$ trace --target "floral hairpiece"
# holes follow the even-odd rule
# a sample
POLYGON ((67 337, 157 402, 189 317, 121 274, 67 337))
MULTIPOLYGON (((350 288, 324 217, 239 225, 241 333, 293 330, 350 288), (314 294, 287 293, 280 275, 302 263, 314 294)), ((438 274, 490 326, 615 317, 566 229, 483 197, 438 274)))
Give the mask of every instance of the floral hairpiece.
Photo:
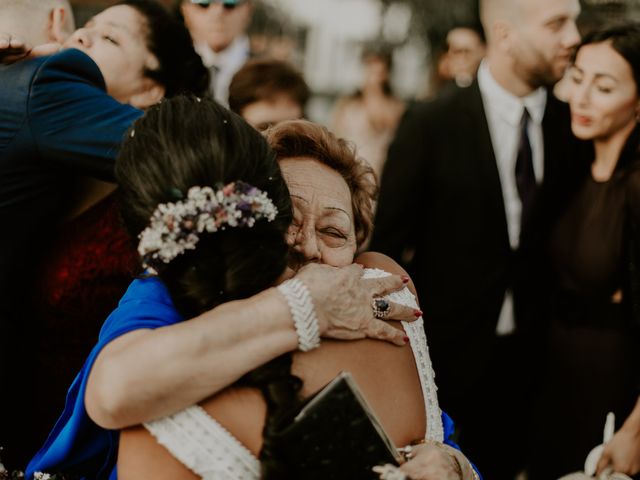
POLYGON ((187 250, 195 249, 201 234, 205 232, 214 233, 227 227, 252 227, 257 220, 265 219, 270 222, 274 220, 278 212, 275 206, 266 193, 253 186, 241 181, 230 183, 219 189, 195 186, 190 188, 185 199, 175 202, 159 204, 150 220, 150 224, 139 236, 138 252, 142 258, 144 267, 157 274, 157 268, 162 263, 166 264, 187 250))

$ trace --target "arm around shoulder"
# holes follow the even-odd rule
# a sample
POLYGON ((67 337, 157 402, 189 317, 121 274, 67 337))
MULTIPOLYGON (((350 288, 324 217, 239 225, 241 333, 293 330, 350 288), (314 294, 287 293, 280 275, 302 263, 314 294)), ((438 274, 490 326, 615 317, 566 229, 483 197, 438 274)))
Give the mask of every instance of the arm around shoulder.
MULTIPOLYGON (((85 407, 91 418, 100 426, 115 429, 145 422, 180 410, 216 393, 250 371, 283 354, 297 349, 300 342, 287 299, 275 288, 270 288, 250 298, 223 304, 191 320, 163 321, 162 316, 178 316, 170 301, 162 298, 152 308, 158 321, 149 323, 147 292, 142 292, 128 313, 121 314, 120 322, 128 324, 128 328, 116 330, 130 332, 111 339, 98 354, 89 375, 85 397, 85 407), (139 317, 133 326, 126 316, 139 317)), ((307 287, 314 307, 319 335, 326 338, 342 339, 375 338, 404 346, 403 333, 373 317, 371 307, 372 297, 404 288, 406 282, 398 275, 377 279, 363 279, 361 267, 352 265, 341 268, 312 264, 302 268, 295 277, 307 287)), ((415 310, 409 307, 399 307, 400 319, 415 320, 415 310)), ((119 309, 124 309, 125 302, 121 301, 119 309)))
POLYGON ((93 60, 79 50, 67 49, 46 59, 40 66, 33 79, 29 96, 28 111, 33 136, 42 157, 79 173, 96 177, 104 180, 113 181, 113 165, 124 135, 135 119, 142 115, 142 111, 120 103, 107 94, 102 74, 93 60))
POLYGON ((117 429, 151 420, 180 410, 196 403, 226 387, 251 370, 282 354, 297 349, 297 337, 286 302, 275 289, 269 289, 251 298, 224 304, 193 319, 153 330, 136 330, 113 340, 98 355, 88 379, 85 402, 87 412, 94 422, 105 428, 117 429))
POLYGON ((355 262, 359 263, 368 268, 377 268, 392 274, 409 277, 409 281, 406 286, 412 293, 417 298, 415 286, 404 268, 397 263, 394 259, 382 253, 369 251, 361 254, 355 259, 355 262))

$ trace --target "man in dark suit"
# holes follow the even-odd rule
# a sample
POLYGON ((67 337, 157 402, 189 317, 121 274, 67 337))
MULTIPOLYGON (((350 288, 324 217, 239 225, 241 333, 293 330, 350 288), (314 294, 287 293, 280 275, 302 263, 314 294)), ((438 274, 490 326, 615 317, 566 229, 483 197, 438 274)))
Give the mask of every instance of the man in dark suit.
POLYGON ((531 368, 535 361, 531 333, 540 331, 544 315, 545 236, 552 218, 570 188, 571 169, 579 147, 571 135, 568 109, 547 89, 562 77, 579 38, 575 23, 580 8, 577 0, 481 0, 481 16, 487 36, 487 56, 480 67, 476 81, 466 89, 456 88, 429 103, 415 106, 406 113, 390 151, 382 179, 380 200, 371 247, 405 263, 417 286, 437 378, 441 406, 451 414, 460 428, 460 444, 488 480, 512 479, 525 466, 527 406, 531 396, 531 368))

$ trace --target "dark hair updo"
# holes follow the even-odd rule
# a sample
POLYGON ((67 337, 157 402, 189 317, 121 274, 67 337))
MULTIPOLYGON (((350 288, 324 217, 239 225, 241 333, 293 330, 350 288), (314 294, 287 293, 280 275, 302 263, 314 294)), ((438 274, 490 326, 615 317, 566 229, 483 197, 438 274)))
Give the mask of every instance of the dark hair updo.
POLYGON ((145 69, 145 76, 154 80, 165 87, 165 96, 170 97, 180 94, 206 95, 209 87, 209 72, 203 64, 201 58, 196 52, 189 32, 183 23, 179 20, 166 8, 156 0, 122 0, 115 5, 124 5, 134 8, 144 17, 146 24, 146 45, 150 53, 154 55, 158 61, 159 65, 157 69, 145 69))
POLYGON ((209 99, 201 99, 178 96, 151 108, 134 125, 120 152, 116 165, 116 175, 119 186, 123 220, 132 237, 136 238, 147 226, 158 204, 177 201, 176 194, 185 196, 192 186, 208 186, 216 188, 238 180, 251 184, 266 193, 279 211, 275 221, 258 220, 252 228, 228 228, 223 231, 201 234, 196 248, 179 255, 160 270, 159 276, 167 286, 178 309, 189 318, 229 300, 248 297, 272 285, 286 268, 287 252, 285 233, 291 221, 291 206, 289 193, 274 156, 263 137, 239 117, 209 99))
MULTIPOLYGON (((251 296, 273 285, 286 268, 287 252, 285 234, 292 220, 292 209, 289 193, 272 151, 263 137, 240 117, 209 99, 175 97, 151 108, 136 122, 121 149, 116 165, 123 220, 132 237, 136 238, 148 225, 152 215, 159 204, 176 201, 177 190, 184 196, 192 186, 218 186, 241 180, 265 192, 279 211, 274 221, 258 220, 251 228, 230 228, 200 235, 196 248, 178 255, 159 271, 159 276, 167 287, 177 308, 185 318, 192 318, 224 302, 251 296)), ((291 479, 288 465, 281 461, 283 448, 278 435, 289 422, 300 404, 299 393, 303 383, 291 373, 291 354, 285 354, 250 372, 240 380, 240 384, 260 389, 268 406, 261 453, 262 479, 291 479)))

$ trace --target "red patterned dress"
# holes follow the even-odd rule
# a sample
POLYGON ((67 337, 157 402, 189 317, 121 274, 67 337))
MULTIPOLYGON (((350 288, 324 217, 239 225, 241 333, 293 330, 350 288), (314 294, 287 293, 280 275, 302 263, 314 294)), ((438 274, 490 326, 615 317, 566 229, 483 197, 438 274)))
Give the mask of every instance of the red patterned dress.
POLYGON ((36 414, 37 440, 43 442, 63 409, 67 390, 96 342, 101 326, 125 292, 133 277, 139 270, 136 249, 129 236, 121 225, 114 194, 110 195, 61 227, 44 264, 39 287, 39 329, 34 335, 36 339, 35 352, 37 361, 35 382, 43 396, 36 414))

